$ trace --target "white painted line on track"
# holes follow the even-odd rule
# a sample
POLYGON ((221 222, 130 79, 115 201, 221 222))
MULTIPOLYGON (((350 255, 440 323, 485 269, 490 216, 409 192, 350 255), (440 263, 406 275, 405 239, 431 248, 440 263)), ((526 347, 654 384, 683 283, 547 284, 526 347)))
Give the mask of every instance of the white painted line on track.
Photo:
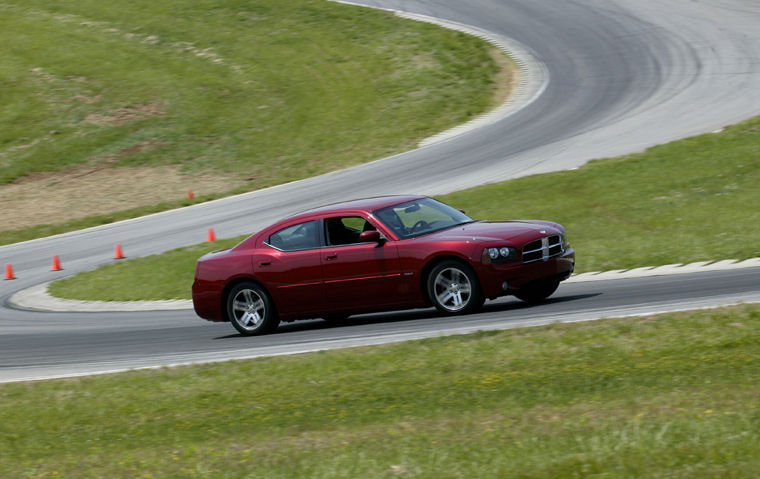
POLYGON ((716 271, 724 271, 756 267, 760 267, 760 258, 754 258, 741 261, 731 259, 718 261, 705 261, 686 264, 673 264, 654 267, 643 267, 626 270, 614 270, 602 272, 591 272, 574 275, 565 282, 573 283, 649 277, 693 273, 716 271))

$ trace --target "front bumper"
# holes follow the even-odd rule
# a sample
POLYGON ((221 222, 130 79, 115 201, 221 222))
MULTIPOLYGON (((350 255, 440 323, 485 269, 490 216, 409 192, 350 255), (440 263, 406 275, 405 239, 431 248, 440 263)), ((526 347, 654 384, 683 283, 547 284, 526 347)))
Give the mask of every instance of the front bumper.
POLYGON ((538 281, 553 279, 561 281, 566 279, 574 272, 575 258, 575 250, 569 248, 560 255, 544 260, 527 263, 508 264, 504 265, 496 264, 480 264, 476 270, 484 296, 490 300, 500 296, 509 295, 529 284, 538 281), (503 288, 506 281, 507 289, 503 288))

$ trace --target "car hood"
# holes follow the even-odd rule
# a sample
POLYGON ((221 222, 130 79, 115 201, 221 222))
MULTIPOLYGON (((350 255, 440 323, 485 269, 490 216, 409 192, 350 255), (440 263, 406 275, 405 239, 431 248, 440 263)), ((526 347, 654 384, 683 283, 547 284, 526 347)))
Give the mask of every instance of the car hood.
POLYGON ((560 225, 549 221, 527 220, 514 220, 512 221, 479 221, 462 225, 420 237, 436 241, 506 241, 516 244, 521 244, 544 236, 565 233, 560 225))

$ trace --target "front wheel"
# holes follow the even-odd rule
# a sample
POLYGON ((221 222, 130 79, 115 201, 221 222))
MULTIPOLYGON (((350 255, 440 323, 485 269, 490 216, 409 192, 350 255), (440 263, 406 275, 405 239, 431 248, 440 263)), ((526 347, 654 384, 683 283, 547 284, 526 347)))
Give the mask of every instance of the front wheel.
POLYGON ((243 335, 249 336, 263 334, 274 330, 279 323, 279 319, 269 296, 262 287, 252 282, 247 282, 236 285, 227 296, 227 309, 228 317, 234 328, 243 335))
POLYGON ((478 280, 471 268, 461 262, 450 260, 441 263, 434 267, 428 276, 427 281, 428 294, 431 301, 438 310, 446 314, 463 314, 471 312, 481 307, 484 301, 478 280))
POLYGON ((530 284, 513 294, 518 298, 528 303, 534 304, 542 301, 552 295, 557 289, 559 285, 559 281, 553 280, 548 281, 543 281, 530 284))

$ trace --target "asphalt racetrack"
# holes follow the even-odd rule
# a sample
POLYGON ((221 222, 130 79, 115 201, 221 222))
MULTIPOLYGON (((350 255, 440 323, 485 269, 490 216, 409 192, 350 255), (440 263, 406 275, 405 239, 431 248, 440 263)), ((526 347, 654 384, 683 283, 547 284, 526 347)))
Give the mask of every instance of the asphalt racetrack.
POLYGON ((114 243, 120 243, 128 257, 143 256, 202 241, 207 227, 213 227, 220 238, 249 233, 279 218, 316 205, 361 197, 392 194, 436 194, 533 173, 576 167, 594 158, 618 155, 690 135, 712 131, 760 113, 760 5, 756 0, 671 1, 557 0, 500 2, 484 0, 392 1, 363 1, 364 4, 436 17, 471 26, 517 41, 531 57, 528 66, 542 72, 540 94, 507 118, 436 144, 369 164, 278 187, 92 229, 0 247, 0 263, 12 263, 18 280, 0 282, 0 381, 52 377, 143 367, 370 344, 481 329, 492 329, 563 320, 577 320, 760 300, 760 268, 673 276, 563 285, 548 303, 529 308, 509 299, 487 304, 484 313, 462 318, 439 318, 431 310, 357 317, 353 326, 329 327, 319 320, 282 326, 279 334, 258 338, 239 338, 228 324, 208 324, 189 311, 126 313, 60 313, 25 311, 9 307, 8 298, 22 289, 110 262, 114 243), (65 272, 49 272, 52 254, 61 256, 65 272))

